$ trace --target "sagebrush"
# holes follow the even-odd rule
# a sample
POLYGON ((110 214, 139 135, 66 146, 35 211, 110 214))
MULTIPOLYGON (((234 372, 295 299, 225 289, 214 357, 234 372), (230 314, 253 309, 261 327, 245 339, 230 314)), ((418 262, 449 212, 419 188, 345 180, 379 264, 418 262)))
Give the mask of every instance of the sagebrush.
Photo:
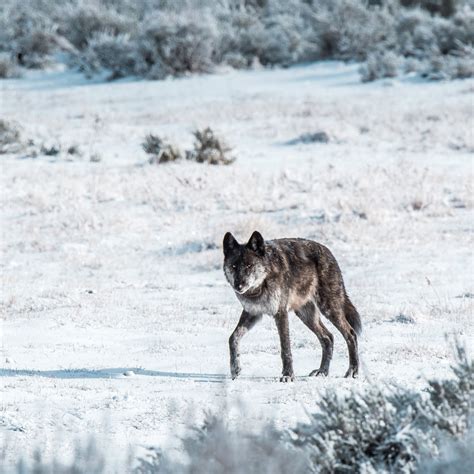
POLYGON ((1 119, 0 120, 0 154, 12 153, 17 152, 21 150, 23 145, 19 126, 13 122, 1 119))
POLYGON ((7 0, 0 7, 0 51, 9 62, 3 59, 3 76, 9 77, 16 68, 48 68, 66 54, 68 64, 90 75, 107 70, 111 79, 134 75, 154 79, 193 73, 210 72, 222 64, 242 69, 256 64, 286 66, 300 62, 327 59, 369 61, 362 71, 364 81, 391 76, 408 69, 433 79, 472 77, 473 73, 474 11, 469 0, 434 1, 382 0, 205 0, 198 2, 187 0, 149 0, 137 2, 133 0, 82 0, 33 0, 26 2, 7 0))
POLYGON ((205 163, 213 165, 227 165, 232 163, 236 160, 229 155, 231 149, 222 139, 221 140, 209 126, 204 129, 195 131, 194 134, 195 140, 194 145, 194 149, 186 152, 186 157, 188 160, 195 161, 199 163, 205 163))
POLYGON ((144 142, 142 143, 142 147, 145 152, 150 155, 149 162, 158 164, 170 162, 178 160, 182 157, 180 150, 172 144, 168 143, 163 139, 153 134, 148 134, 145 138, 144 142))
MULTIPOLYGON (((149 455, 140 457, 133 467, 127 466, 124 471, 140 474, 193 474, 215 474, 225 472, 230 474, 293 473, 328 473, 340 472, 369 473, 415 472, 454 473, 468 472, 472 458, 469 442, 472 438, 472 413, 474 398, 474 361, 468 357, 464 346, 458 343, 455 348, 457 361, 453 367, 452 378, 444 380, 429 380, 425 389, 418 391, 396 385, 371 386, 343 394, 333 389, 325 392, 310 415, 309 420, 289 430, 279 430, 270 425, 253 433, 241 424, 233 428, 225 415, 209 415, 201 426, 191 428, 182 441, 184 461, 179 461, 157 448, 149 448, 149 455)), ((39 454, 32 464, 21 460, 14 472, 43 474, 49 472, 71 473, 102 472, 106 470, 106 457, 90 444, 86 449, 78 450, 72 465, 68 467, 57 462, 43 463, 39 454)))

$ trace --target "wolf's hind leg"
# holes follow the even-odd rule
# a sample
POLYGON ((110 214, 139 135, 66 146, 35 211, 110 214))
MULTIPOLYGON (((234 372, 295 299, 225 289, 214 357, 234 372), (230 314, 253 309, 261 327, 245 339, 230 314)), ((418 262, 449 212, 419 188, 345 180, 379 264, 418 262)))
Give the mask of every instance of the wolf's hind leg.
POLYGON ((241 370, 239 359, 240 359, 239 346, 240 340, 262 317, 262 315, 252 315, 244 311, 243 311, 236 327, 229 339, 230 361, 231 376, 233 380, 240 374, 241 370))
POLYGON ((328 375, 330 362, 332 357, 333 349, 333 336, 323 323, 321 320, 318 309, 314 303, 311 300, 295 313, 305 325, 317 336, 322 348, 322 354, 321 363, 319 369, 313 370, 309 375, 311 376, 328 375))
POLYGON ((349 356, 349 368, 344 377, 357 377, 359 368, 358 347, 357 333, 349 323, 347 319, 343 308, 337 307, 331 307, 327 313, 325 311, 325 314, 341 333, 345 340, 348 348, 349 356))

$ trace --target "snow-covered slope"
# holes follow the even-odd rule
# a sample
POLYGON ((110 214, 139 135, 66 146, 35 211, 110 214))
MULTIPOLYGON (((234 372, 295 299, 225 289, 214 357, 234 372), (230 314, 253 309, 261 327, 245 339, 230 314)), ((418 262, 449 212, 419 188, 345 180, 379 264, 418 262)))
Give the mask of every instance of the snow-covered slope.
POLYGON ((62 155, 22 159, 22 154, 1 156, 2 302, 1 408, 0 421, 7 459, 13 460, 39 446, 51 455, 58 444, 71 452, 75 436, 93 435, 109 446, 121 447, 167 443, 193 419, 201 419, 204 411, 228 410, 237 419, 244 412, 252 426, 271 418, 279 426, 288 426, 303 418, 329 385, 347 389, 392 379, 409 386, 423 386, 423 377, 446 374, 452 357, 444 334, 454 332, 472 341, 473 278, 472 82, 428 83, 410 79, 360 85, 356 65, 324 63, 281 70, 235 72, 160 82, 134 81, 91 83, 65 72, 1 82, 1 118, 18 121, 25 136, 39 143, 80 146, 84 157, 62 155), (242 378, 229 381, 227 341, 241 310, 222 273, 221 238, 228 229, 243 241, 257 228, 267 238, 294 236, 313 238, 329 246, 341 264, 349 294, 362 315, 364 330, 361 340, 362 375, 357 381, 342 379, 347 362, 346 346, 336 330, 335 356, 328 379, 305 377, 319 365, 320 349, 317 339, 295 318, 290 319, 296 383, 279 384, 280 363, 278 336, 272 320, 267 318, 242 341, 242 378), (165 136, 183 149, 191 147, 193 129, 210 125, 234 147, 235 164, 222 168, 184 162, 168 165, 149 165, 140 144, 148 132, 165 136), (304 133, 326 131, 330 143, 290 145, 286 143, 304 133), (102 157, 99 163, 88 161, 94 152, 102 157))

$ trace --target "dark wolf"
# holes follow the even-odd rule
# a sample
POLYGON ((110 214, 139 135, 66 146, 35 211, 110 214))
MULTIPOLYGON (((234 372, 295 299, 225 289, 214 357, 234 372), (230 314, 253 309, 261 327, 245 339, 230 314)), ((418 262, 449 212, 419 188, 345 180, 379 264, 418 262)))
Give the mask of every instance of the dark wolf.
POLYGON ((317 337, 322 347, 322 357, 320 367, 309 374, 310 376, 327 375, 333 352, 333 336, 323 323, 320 316, 320 312, 341 332, 347 344, 349 355, 349 368, 344 377, 357 377, 359 367, 357 335, 361 332, 360 316, 347 295, 340 269, 336 260, 328 248, 314 241, 297 238, 288 238, 265 241, 260 233, 255 230, 247 244, 239 244, 230 232, 226 233, 223 241, 224 259, 224 272, 243 308, 240 319, 229 340, 231 377, 235 379, 241 371, 239 360, 239 343, 241 338, 266 314, 274 317, 279 334, 283 367, 281 381, 286 382, 294 380, 294 376, 290 343, 288 313, 293 310, 302 321, 317 337))

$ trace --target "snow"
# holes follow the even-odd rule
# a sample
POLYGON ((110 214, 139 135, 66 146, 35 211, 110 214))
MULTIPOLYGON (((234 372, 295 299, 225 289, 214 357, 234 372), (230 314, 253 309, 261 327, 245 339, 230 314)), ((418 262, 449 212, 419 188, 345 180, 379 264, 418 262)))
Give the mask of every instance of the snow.
POLYGON ((201 420, 205 411, 228 410, 235 419, 246 417, 256 427, 270 419, 283 428, 303 419, 327 387, 346 389, 390 381, 421 388, 426 377, 447 375, 452 356, 445 334, 458 334, 472 346, 473 314, 473 184, 472 81, 432 83, 403 79, 360 84, 355 64, 326 62, 278 70, 233 72, 163 81, 90 82, 67 71, 1 81, 1 117, 21 124, 24 135, 38 143, 79 144, 84 157, 40 156, 35 159, 2 155, 1 227, 2 231, 2 329, 0 426, 9 463, 39 447, 48 455, 72 453, 76 437, 92 436, 124 457, 129 449, 153 445, 179 445, 176 438, 192 420, 201 420), (329 378, 307 378, 307 374, 319 365, 321 350, 315 337, 294 316, 290 320, 296 383, 278 383, 281 365, 277 332, 272 319, 266 318, 242 340, 242 377, 232 382, 229 377, 227 342, 241 309, 221 270, 221 239, 228 229, 243 241, 257 228, 266 237, 310 237, 330 247, 341 265, 349 294, 362 316, 364 330, 361 341, 362 374, 358 380, 342 379, 348 362, 346 346, 334 327, 335 352, 329 378), (193 129, 210 125, 233 146, 237 161, 227 168, 185 163, 150 166, 140 144, 149 131, 164 136, 183 149, 191 147, 193 129), (287 145, 294 137, 323 130, 330 136, 329 143, 287 145), (102 157, 99 163, 89 162, 91 152, 102 157))

